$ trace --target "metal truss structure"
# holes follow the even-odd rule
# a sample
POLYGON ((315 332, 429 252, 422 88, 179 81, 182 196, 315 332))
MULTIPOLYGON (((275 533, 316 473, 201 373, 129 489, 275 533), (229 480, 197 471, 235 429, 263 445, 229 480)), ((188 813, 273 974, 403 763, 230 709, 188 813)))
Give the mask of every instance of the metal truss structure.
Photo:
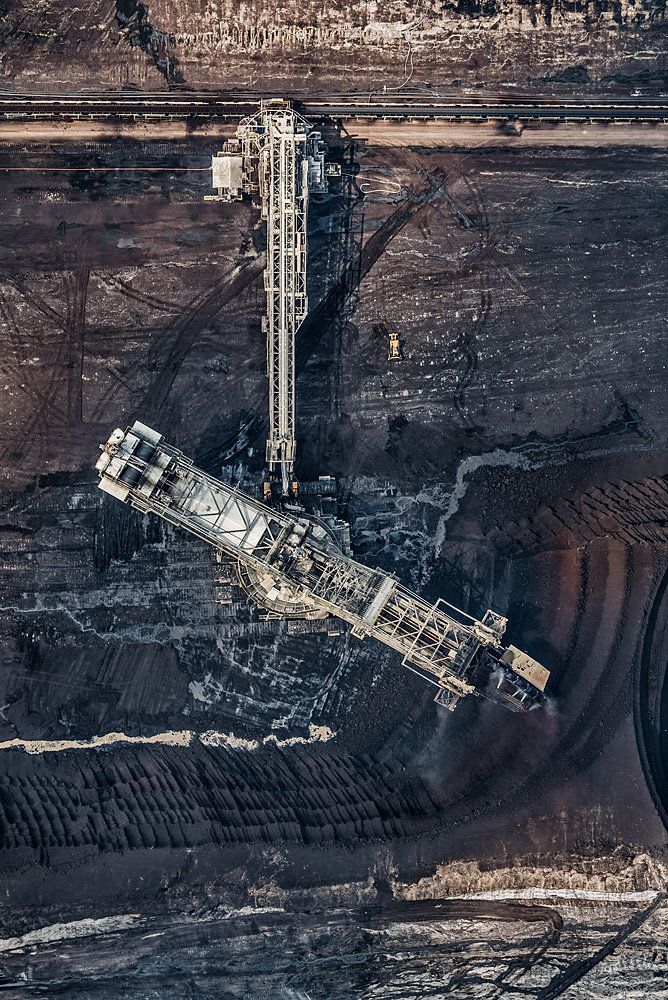
POLYGON ((436 701, 451 710, 464 695, 472 693, 505 703, 515 710, 528 710, 541 702, 549 673, 542 665, 514 647, 500 644, 507 620, 491 611, 478 621, 439 600, 433 607, 401 585, 393 576, 366 566, 342 554, 321 524, 276 511, 197 469, 188 458, 165 442, 161 435, 138 421, 128 431, 115 430, 103 447, 97 466, 101 489, 143 511, 155 513, 172 524, 182 527, 235 559, 251 582, 250 593, 259 604, 277 615, 303 614, 305 609, 318 616, 333 615, 350 623, 357 638, 373 637, 402 654, 404 664, 437 687, 436 701))
POLYGON ((319 135, 285 100, 262 101, 259 112, 242 120, 236 132, 236 140, 228 142, 212 163, 213 182, 223 199, 240 198, 245 193, 255 197, 267 226, 267 260, 265 274, 267 308, 263 323, 267 341, 267 372, 269 384, 269 433, 266 446, 266 459, 270 472, 280 479, 284 496, 289 493, 296 451, 296 405, 295 340, 297 331, 307 314, 307 215, 309 190, 326 191, 323 147, 319 135))
MULTIPOLYGON (((392 576, 364 565, 343 554, 324 524, 266 506, 197 469, 189 458, 164 442, 160 434, 138 421, 130 429, 113 431, 97 464, 101 488, 118 499, 183 528, 237 560, 240 582, 268 617, 337 617, 349 623, 356 638, 371 636, 400 653, 406 666, 437 687, 436 702, 452 710, 463 696, 472 693, 506 704, 518 712, 540 704, 549 673, 542 665, 514 647, 501 645, 506 619, 489 610, 479 621, 440 600, 432 606, 404 587, 392 576)), ((295 339, 307 312, 307 213, 310 190, 326 191, 324 151, 319 134, 284 101, 263 101, 257 113, 241 121, 234 139, 212 161, 213 184, 224 201, 254 195, 267 226, 266 297, 267 372, 269 381, 269 432, 266 455, 272 481, 280 478, 283 496, 291 492, 296 445, 295 339)))

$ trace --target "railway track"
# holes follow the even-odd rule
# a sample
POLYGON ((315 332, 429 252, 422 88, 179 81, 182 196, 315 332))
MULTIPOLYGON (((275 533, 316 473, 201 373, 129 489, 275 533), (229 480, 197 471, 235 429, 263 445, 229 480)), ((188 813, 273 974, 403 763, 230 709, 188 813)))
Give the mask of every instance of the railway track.
MULTIPOLYGON (((341 95, 295 102, 301 112, 311 118, 356 119, 424 119, 451 122, 529 121, 554 122, 663 122, 668 120, 668 99, 605 99, 587 102, 571 99, 567 102, 547 98, 523 97, 488 99, 464 98, 458 101, 415 94, 389 96, 381 94, 341 95)), ((108 118, 155 120, 194 118, 234 122, 255 112, 261 95, 165 92, 161 93, 66 94, 54 95, 0 93, 0 121, 35 120, 103 120, 108 118)))

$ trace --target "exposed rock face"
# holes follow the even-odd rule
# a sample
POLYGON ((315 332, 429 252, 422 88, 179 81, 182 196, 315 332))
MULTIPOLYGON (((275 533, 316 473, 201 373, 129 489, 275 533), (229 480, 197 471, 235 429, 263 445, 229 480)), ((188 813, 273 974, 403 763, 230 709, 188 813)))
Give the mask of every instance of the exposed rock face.
POLYGON ((575 5, 545 0, 537 4, 513 0, 459 0, 456 4, 435 0, 414 3, 403 0, 267 3, 257 0, 241 5, 231 0, 155 0, 149 4, 103 2, 55 8, 43 0, 10 4, 5 30, 7 48, 3 62, 4 73, 16 86, 33 87, 41 73, 54 85, 71 89, 80 84, 111 87, 131 83, 152 90, 181 80, 194 87, 243 87, 265 91, 309 92, 390 88, 427 83, 438 86, 510 85, 543 90, 564 85, 585 90, 601 86, 627 89, 637 86, 660 89, 665 70, 661 31, 665 16, 664 0, 606 0, 575 5))
POLYGON ((177 878, 164 878, 159 894, 140 910, 124 898, 124 908, 91 917, 75 910, 68 921, 49 920, 49 910, 27 922, 6 924, 0 942, 3 986, 28 968, 31 985, 51 989, 74 1000, 87 998, 91 977, 109 1000, 129 995, 148 999, 168 983, 171 998, 187 998, 195 975, 199 995, 208 998, 266 997, 275 1000, 332 1000, 467 996, 480 999, 508 991, 539 1000, 555 1000, 565 992, 576 1000, 604 1000, 621 995, 639 1000, 663 997, 668 963, 665 946, 668 917, 665 888, 665 866, 659 857, 555 858, 552 869, 520 864, 511 869, 476 870, 453 865, 415 883, 387 884, 393 861, 388 853, 370 878, 314 888, 303 883, 309 855, 301 857, 299 885, 287 888, 279 871, 284 859, 274 857, 274 875, 254 878, 247 862, 243 881, 238 872, 216 873, 192 886, 193 869, 186 863, 177 878))
POLYGON ((509 868, 495 863, 482 867, 479 861, 449 863, 439 865, 435 873, 412 883, 394 883, 393 892, 398 898, 413 900, 457 896, 487 896, 491 894, 490 898, 546 898, 552 894, 556 898, 602 898, 631 893, 652 895, 663 890, 668 884, 668 871, 664 858, 641 853, 630 857, 626 851, 618 851, 609 856, 585 858, 555 856, 550 867, 533 864, 524 859, 509 868))

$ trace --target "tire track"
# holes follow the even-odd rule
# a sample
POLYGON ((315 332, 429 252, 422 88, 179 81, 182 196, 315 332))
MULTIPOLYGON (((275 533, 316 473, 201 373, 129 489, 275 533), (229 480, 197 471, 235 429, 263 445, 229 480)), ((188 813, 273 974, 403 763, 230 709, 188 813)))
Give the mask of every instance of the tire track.
MULTIPOLYGON (((391 214, 354 257, 347 262, 340 276, 329 289, 317 305, 310 311, 298 331, 296 342, 296 374, 301 374, 323 339, 342 312, 347 307, 349 322, 354 314, 353 304, 360 284, 380 258, 391 242, 409 222, 418 218, 436 201, 445 195, 446 174, 442 169, 430 173, 426 183, 418 190, 409 192, 404 202, 391 214)), ((360 456, 359 464, 350 475, 349 496, 352 491, 358 468, 362 467, 364 456, 360 456)))
POLYGON ((65 316, 52 307, 36 290, 32 288, 28 291, 23 283, 15 275, 5 274, 2 279, 14 288, 24 299, 28 305, 40 312, 54 323, 60 330, 64 329, 66 321, 65 316))
POLYGON ((356 292, 363 279, 377 262, 391 242, 406 225, 422 213, 426 207, 442 196, 446 180, 444 171, 434 171, 433 177, 417 192, 411 192, 405 202, 395 210, 369 239, 353 260, 349 261, 340 277, 308 315, 298 332, 296 350, 296 373, 301 372, 344 305, 356 292))
POLYGON ((68 422, 70 426, 83 424, 84 412, 83 386, 86 310, 90 271, 87 261, 86 245, 80 248, 79 265, 74 275, 73 299, 68 304, 65 332, 67 339, 67 410, 68 422))
MULTIPOLYGON (((490 281, 489 255, 491 242, 489 217, 486 206, 477 187, 467 174, 462 173, 460 179, 469 192, 474 202, 474 211, 478 218, 474 219, 460 209, 451 201, 451 208, 460 226, 465 229, 477 231, 480 241, 478 258, 483 264, 480 274, 480 305, 473 326, 462 328, 450 352, 453 360, 463 361, 464 367, 462 372, 458 373, 453 396, 453 404, 463 427, 471 427, 465 393, 475 376, 478 363, 478 357, 475 347, 476 340, 488 321, 492 304, 490 281)), ((475 263, 471 268, 470 274, 477 272, 475 263)))
POLYGON ((478 356, 474 346, 478 335, 484 328, 490 315, 492 300, 488 287, 487 274, 484 273, 480 295, 480 305, 475 324, 470 328, 461 330, 457 340, 453 346, 452 350, 455 360, 464 360, 464 370, 458 374, 453 399, 453 404, 463 426, 471 426, 465 394, 475 375, 478 363, 478 356))
POLYGON ((133 288, 129 283, 124 281, 120 278, 116 277, 109 284, 114 288, 124 297, 151 308, 157 311, 172 315, 181 311, 183 306, 179 303, 160 299, 147 292, 141 292, 133 288))
POLYGON ((574 962, 563 971, 554 976, 548 985, 535 994, 535 1000, 555 1000, 579 981, 604 960, 608 957, 650 918, 666 900, 667 896, 666 892, 658 892, 655 898, 649 906, 635 914, 620 930, 592 955, 587 958, 574 962))
POLYGON ((11 306, 3 289, 0 286, 0 317, 6 325, 6 332, 5 336, 9 347, 17 360, 14 366, 8 358, 6 364, 8 372, 12 373, 20 387, 20 383, 24 382, 23 391, 35 404, 40 404, 41 394, 37 376, 30 361, 27 345, 22 337, 11 306))
POLYGON ((147 419, 160 418, 167 403, 168 397, 182 364, 190 351, 194 346, 206 323, 261 275, 265 266, 264 254, 239 269, 231 276, 227 275, 206 292, 195 298, 173 324, 165 330, 165 335, 176 334, 166 360, 142 400, 142 409, 147 419))
MULTIPOLYGON (((35 382, 35 391, 34 406, 14 437, 9 440, 0 450, 0 461, 5 461, 8 455, 23 452, 30 442, 38 442, 41 449, 40 460, 42 460, 46 436, 47 424, 52 422, 53 407, 61 389, 59 370, 65 362, 66 352, 65 339, 58 340, 56 355, 48 366, 47 384, 43 389, 35 382), (45 432, 40 435, 40 430, 45 432)), ((52 310, 48 310, 58 317, 59 326, 62 330, 62 318, 52 310)), ((34 474, 20 473, 28 480, 35 478, 34 474)), ((20 339, 20 349, 27 358, 22 339, 20 339)), ((18 289, 28 303, 32 304, 22 289, 18 289)))

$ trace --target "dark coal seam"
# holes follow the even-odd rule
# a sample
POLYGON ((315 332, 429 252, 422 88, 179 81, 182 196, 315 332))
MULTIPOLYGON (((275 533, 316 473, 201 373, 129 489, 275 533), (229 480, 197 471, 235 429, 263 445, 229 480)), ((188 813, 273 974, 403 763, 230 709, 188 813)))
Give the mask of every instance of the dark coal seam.
POLYGON ((155 27, 148 19, 149 11, 148 5, 134 0, 116 0, 115 18, 120 32, 131 47, 138 47, 152 56, 155 66, 169 84, 179 84, 185 82, 178 65, 178 60, 171 51, 175 44, 174 36, 155 27))

